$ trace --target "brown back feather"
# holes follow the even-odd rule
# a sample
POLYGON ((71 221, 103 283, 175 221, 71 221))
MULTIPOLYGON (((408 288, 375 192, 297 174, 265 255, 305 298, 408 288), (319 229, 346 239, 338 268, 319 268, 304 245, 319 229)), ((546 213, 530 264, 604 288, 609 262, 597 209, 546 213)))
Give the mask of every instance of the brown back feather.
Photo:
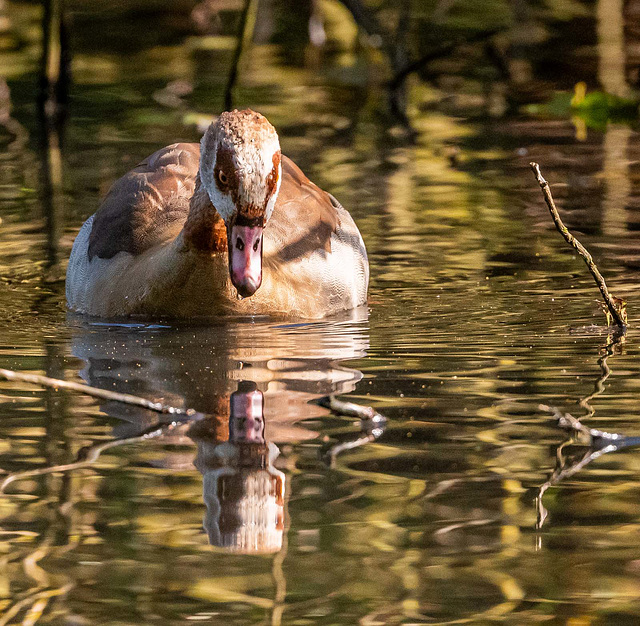
POLYGON ((88 257, 110 258, 122 251, 137 255, 153 246, 176 236, 180 231, 189 211, 189 201, 194 192, 195 180, 199 165, 199 144, 180 143, 168 146, 156 152, 114 183, 95 215, 89 240, 88 257))

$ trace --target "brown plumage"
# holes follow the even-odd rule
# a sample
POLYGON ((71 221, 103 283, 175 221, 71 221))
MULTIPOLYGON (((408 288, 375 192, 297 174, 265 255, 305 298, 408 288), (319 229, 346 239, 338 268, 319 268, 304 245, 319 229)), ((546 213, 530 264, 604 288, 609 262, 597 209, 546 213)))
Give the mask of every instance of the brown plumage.
MULTIPOLYGON (((189 237, 201 251, 226 251, 224 224, 199 182, 198 173, 200 146, 195 143, 180 143, 168 146, 154 153, 114 183, 94 217, 89 243, 89 260, 96 256, 107 260, 122 251, 137 255, 152 247, 175 237, 184 228, 190 228, 189 237), (211 212, 206 224, 211 224, 215 230, 211 237, 206 236, 207 229, 197 227, 205 220, 201 214, 211 212), (192 224, 185 224, 192 204, 198 208, 192 224)), ((283 250, 284 257, 290 259, 296 251, 317 246, 329 251, 331 233, 335 232, 338 222, 337 212, 331 196, 312 183, 291 159, 282 155, 283 176, 280 190, 269 228, 292 232, 288 248, 283 250)))
POLYGON ((205 135, 201 144, 177 143, 159 150, 115 182, 97 212, 85 223, 74 244, 67 274, 67 303, 72 310, 102 316, 116 316, 136 314, 187 317, 225 314, 267 314, 319 317, 365 303, 369 270, 364 245, 352 218, 332 196, 312 183, 290 159, 281 155, 274 128, 255 112, 228 112, 205 135), (227 254, 229 231, 234 224, 265 226, 257 255, 262 250, 263 282, 251 297, 239 301, 232 285, 227 254))
POLYGON ((169 237, 177 235, 189 213, 190 200, 194 192, 200 152, 199 145, 182 143, 169 146, 157 151, 114 183, 95 215, 88 248, 89 260, 94 257, 109 258, 122 251, 136 255, 169 237))

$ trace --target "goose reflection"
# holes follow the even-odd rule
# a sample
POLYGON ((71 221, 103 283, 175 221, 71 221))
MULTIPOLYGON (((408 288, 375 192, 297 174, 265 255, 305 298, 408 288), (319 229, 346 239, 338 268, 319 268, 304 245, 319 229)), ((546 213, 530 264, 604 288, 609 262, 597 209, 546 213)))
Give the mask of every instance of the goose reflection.
MULTIPOLYGON (((207 328, 88 324, 80 321, 74 327, 73 354, 82 360, 80 374, 89 385, 133 394, 176 406, 193 408, 207 417, 164 432, 162 442, 179 446, 164 446, 149 463, 174 471, 196 468, 202 476, 202 487, 205 509, 203 526, 212 545, 243 553, 266 553, 279 551, 283 545, 287 480, 276 464, 282 443, 296 443, 316 437, 317 433, 299 423, 303 420, 326 415, 326 410, 309 402, 325 395, 350 393, 363 376, 360 371, 342 364, 344 360, 362 357, 368 347, 367 312, 360 310, 343 319, 309 324, 287 324, 230 322, 207 328)), ((107 402, 100 407, 117 420, 113 434, 120 439, 136 436, 158 422, 158 416, 143 409, 107 402)))
POLYGON ((228 425, 212 418, 195 423, 187 432, 197 445, 197 454, 194 464, 203 476, 203 497, 207 509, 203 524, 211 544, 237 551, 251 553, 264 553, 278 551, 282 547, 284 528, 285 474, 273 466, 280 452, 277 446, 265 440, 264 396, 255 383, 242 381, 230 398, 230 413, 228 425))

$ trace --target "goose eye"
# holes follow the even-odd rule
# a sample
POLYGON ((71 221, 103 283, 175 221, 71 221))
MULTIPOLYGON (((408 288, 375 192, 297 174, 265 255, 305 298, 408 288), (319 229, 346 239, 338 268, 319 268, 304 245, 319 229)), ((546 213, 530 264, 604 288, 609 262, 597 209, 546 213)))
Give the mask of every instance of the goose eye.
POLYGON ((217 176, 219 181, 221 184, 226 186, 228 183, 228 178, 224 171, 220 170, 218 170, 217 176))

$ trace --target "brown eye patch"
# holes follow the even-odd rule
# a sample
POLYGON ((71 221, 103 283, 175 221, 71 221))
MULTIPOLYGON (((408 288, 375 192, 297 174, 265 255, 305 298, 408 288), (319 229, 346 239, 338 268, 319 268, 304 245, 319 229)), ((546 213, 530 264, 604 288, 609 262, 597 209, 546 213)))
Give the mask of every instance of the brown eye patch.
POLYGON ((214 178, 216 185, 221 192, 225 193, 229 192, 235 202, 237 201, 238 187, 238 178, 234 158, 230 149, 223 146, 219 146, 216 156, 216 163, 214 173, 214 178))

